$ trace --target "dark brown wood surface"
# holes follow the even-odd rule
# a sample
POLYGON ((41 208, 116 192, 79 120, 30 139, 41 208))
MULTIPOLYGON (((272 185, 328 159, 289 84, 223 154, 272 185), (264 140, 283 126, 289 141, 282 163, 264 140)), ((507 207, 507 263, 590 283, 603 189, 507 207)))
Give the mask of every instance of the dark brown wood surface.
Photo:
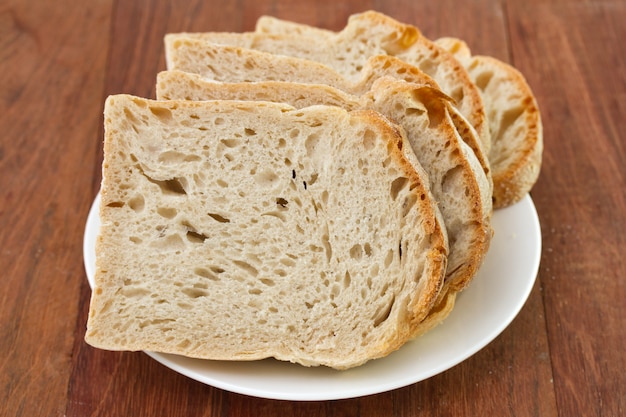
POLYGON ((626 416, 626 289, 626 2, 569 0, 374 1, 360 0, 281 1, 275 0, 233 1, 1 0, 0 11, 0 416, 415 416, 626 416), (466 361, 430 379, 386 393, 340 401, 298 402, 259 399, 212 388, 171 371, 142 353, 113 353, 93 349, 83 342, 90 292, 82 262, 82 240, 87 212, 99 186, 102 152, 102 113, 104 98, 111 93, 127 93, 153 98, 155 74, 165 68, 162 35, 172 31, 251 31, 258 16, 265 14, 339 30, 350 14, 372 8, 419 27, 427 37, 454 36, 464 38, 475 53, 495 56, 520 68, 535 92, 543 115, 545 144, 542 173, 532 193, 542 227, 543 249, 538 279, 528 301, 516 319, 497 339, 466 361))

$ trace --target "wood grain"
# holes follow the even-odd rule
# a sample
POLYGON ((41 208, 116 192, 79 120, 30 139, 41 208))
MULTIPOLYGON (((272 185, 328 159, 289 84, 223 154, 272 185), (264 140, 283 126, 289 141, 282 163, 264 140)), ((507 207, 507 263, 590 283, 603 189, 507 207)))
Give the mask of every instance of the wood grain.
POLYGON ((98 130, 101 120, 102 97, 111 3, 106 1, 78 3, 66 11, 51 2, 17 2, 0 8, 0 86, 1 141, 0 148, 0 269, 2 276, 2 301, 0 305, 0 353, 0 415, 63 415, 66 406, 67 390, 72 364, 72 346, 76 340, 75 323, 78 318, 78 292, 84 277, 81 263, 81 240, 83 216, 92 198, 92 174, 99 140, 98 130))
POLYGON ((621 416, 626 410, 626 338, 624 321, 626 232, 626 74, 626 1, 452 0, 407 2, 400 0, 292 1, 112 0, 4 1, 0 5, 0 266, 2 279, 0 311, 0 416, 276 416, 485 416, 621 416), (374 8, 404 22, 416 24, 427 37, 455 36, 465 39, 474 53, 494 56, 520 68, 535 92, 543 115, 545 144, 542 173, 532 193, 542 225, 543 250, 538 280, 524 308, 510 326, 488 346, 464 362, 425 381, 385 393, 340 401, 296 402, 261 399, 233 393, 202 384, 162 366, 143 353, 107 352, 92 348, 83 342, 90 292, 82 266, 82 238, 87 212, 100 184, 102 151, 102 109, 105 96, 121 92, 154 98, 155 74, 164 69, 163 34, 179 31, 252 31, 257 17, 266 14, 335 30, 341 29, 350 14, 374 8))
POLYGON ((625 57, 605 47, 625 38, 626 3, 613 2, 584 4, 574 2, 570 4, 537 4, 533 9, 516 4, 511 11, 526 10, 525 17, 511 24, 514 62, 528 75, 529 81, 536 89, 540 106, 544 109, 546 146, 542 178, 533 193, 544 228, 543 234, 544 250, 541 275, 544 292, 549 342, 553 349, 552 360, 556 395, 562 415, 623 415, 626 405, 626 393, 624 389, 626 362, 622 346, 626 346, 626 336, 623 310, 625 289, 624 280, 626 245, 626 192, 626 152, 623 135, 624 122, 625 74, 614 69, 626 67, 625 57), (561 209, 552 208, 556 203, 561 209))

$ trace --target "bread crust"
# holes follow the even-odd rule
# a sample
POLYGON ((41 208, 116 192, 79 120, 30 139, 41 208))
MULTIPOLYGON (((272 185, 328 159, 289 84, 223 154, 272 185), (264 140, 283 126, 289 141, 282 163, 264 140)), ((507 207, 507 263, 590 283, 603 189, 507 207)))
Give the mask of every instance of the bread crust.
POLYGON ((494 187, 493 194, 494 208, 502 208, 517 203, 530 191, 537 180, 541 169, 543 146, 543 134, 541 117, 537 102, 531 89, 524 77, 516 68, 495 58, 481 55, 473 56, 469 47, 460 39, 447 37, 436 40, 438 44, 456 56, 465 67, 473 81, 479 88, 488 116, 492 140, 492 148, 488 155, 491 164, 494 187))
MULTIPOLYGON (((510 112, 519 113, 518 120, 509 123, 519 123, 519 130, 513 133, 513 129, 502 127, 500 118, 500 126, 491 129, 495 133, 493 151, 489 154, 492 161, 494 182, 494 207, 499 208, 514 204, 522 199, 532 189, 538 178, 541 168, 543 149, 543 133, 541 117, 537 102, 530 87, 521 73, 513 67, 492 57, 482 56, 473 56, 469 68, 471 72, 481 72, 480 68, 485 68, 496 73, 495 77, 501 78, 501 83, 506 83, 512 91, 508 107, 499 107, 498 112, 505 115, 510 112)), ((484 100, 491 102, 490 97, 484 100)), ((486 92, 485 97, 491 94, 486 92)))

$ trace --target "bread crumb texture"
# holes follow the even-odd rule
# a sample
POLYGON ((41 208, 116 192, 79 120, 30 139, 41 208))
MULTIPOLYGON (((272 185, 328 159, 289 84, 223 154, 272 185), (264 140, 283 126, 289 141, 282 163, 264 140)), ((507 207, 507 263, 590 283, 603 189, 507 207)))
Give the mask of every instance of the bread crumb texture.
POLYGON ((301 109, 263 102, 213 101, 154 101, 123 95, 109 97, 105 110, 105 139, 101 212, 102 228, 97 244, 96 283, 92 297, 86 340, 94 346, 115 350, 150 350, 210 359, 249 360, 271 357, 308 365, 324 365, 344 369, 390 353, 408 340, 429 309, 442 282, 446 249, 442 230, 434 228, 436 208, 422 179, 402 155, 400 131, 374 112, 351 112, 328 106, 314 106, 301 109))

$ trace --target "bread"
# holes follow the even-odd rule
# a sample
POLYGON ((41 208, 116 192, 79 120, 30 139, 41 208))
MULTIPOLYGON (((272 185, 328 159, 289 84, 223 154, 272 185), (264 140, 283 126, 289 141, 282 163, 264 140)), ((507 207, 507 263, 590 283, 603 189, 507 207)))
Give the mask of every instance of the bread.
MULTIPOLYGON (((492 57, 482 56, 473 56, 464 41, 456 38, 447 37, 435 40, 437 45, 453 55, 465 67, 471 80, 477 87, 482 98, 490 130, 491 148, 488 152, 493 171, 494 191, 494 208, 502 208, 515 203, 528 193, 538 178, 541 164, 543 146, 542 129, 539 110, 533 94, 522 74, 514 67, 492 57)), ((275 35, 296 35, 309 38, 333 39, 334 32, 327 30, 278 19, 270 16, 262 16, 257 21, 256 32, 275 35)))
POLYGON ((410 82, 439 89, 435 80, 417 68, 395 57, 383 55, 369 57, 365 62, 358 76, 347 77, 328 65, 306 59, 260 51, 244 47, 209 42, 198 37, 173 35, 166 35, 166 61, 168 69, 189 72, 199 74, 208 79, 220 82, 289 81, 314 83, 322 85, 328 85, 346 92, 357 95, 369 91, 374 81, 382 76, 391 76, 410 82))
POLYGON ((536 100, 530 87, 521 73, 514 67, 492 57, 478 55, 473 57, 466 43, 456 38, 441 38, 436 41, 439 45, 455 55, 464 66, 481 93, 487 114, 491 133, 492 145, 489 155, 494 183, 494 207, 499 208, 508 206, 517 202, 529 192, 537 180, 541 167, 543 147, 543 137, 541 117, 536 100))
POLYGON ((157 73, 156 92, 157 100, 188 100, 195 101, 218 100, 263 101, 278 103, 284 103, 296 108, 302 108, 320 104, 340 107, 349 111, 356 110, 362 108, 362 101, 360 97, 325 84, 283 81, 261 81, 261 77, 253 82, 217 82, 195 73, 176 70, 168 70, 157 73))
POLYGON ((420 324, 413 338, 415 339, 427 333, 445 321, 445 320, 453 310, 456 302, 456 298, 459 292, 445 285, 440 292, 436 302, 430 310, 428 315, 420 324))
POLYGON ((157 76, 157 99, 169 99, 214 100, 219 99, 260 100, 287 103, 298 108, 318 104, 339 106, 350 111, 361 108, 374 110, 399 123, 406 131, 409 142, 419 161, 428 176, 430 187, 442 213, 450 242, 446 283, 447 288, 458 291, 467 286, 482 264, 491 240, 491 185, 474 154, 465 144, 458 133, 448 112, 451 107, 449 99, 436 89, 416 85, 388 77, 381 78, 372 84, 371 90, 362 96, 352 96, 329 86, 288 82, 220 83, 204 80, 200 75, 176 71, 164 71, 157 76))
POLYGON ((272 54, 229 45, 222 45, 188 37, 166 35, 165 48, 167 69, 196 73, 214 81, 225 82, 274 81, 296 81, 306 74, 308 78, 316 80, 316 84, 325 84, 349 92, 357 88, 358 82, 352 82, 328 66, 313 61, 284 56, 276 56, 272 54))
POLYGON ((491 195, 491 183, 471 149, 465 144, 456 129, 450 114, 451 105, 445 96, 438 90, 427 87, 416 87, 408 83, 389 78, 381 78, 374 85, 370 93, 365 96, 365 107, 375 110, 388 116, 405 128, 412 146, 421 164, 427 172, 430 180, 431 190, 442 212, 450 241, 450 252, 446 277, 446 283, 449 288, 458 291, 464 289, 475 275, 482 264, 489 247, 492 235, 491 220, 492 210, 491 195))
POLYGON ((521 73, 512 66, 492 57, 477 55, 473 56, 466 43, 457 38, 441 38, 436 41, 439 45, 455 55, 464 66, 481 93, 488 116, 492 145, 489 155, 494 181, 493 199, 495 207, 499 208, 508 206, 517 202, 529 192, 539 177, 543 150, 543 131, 540 113, 533 92, 521 73))
MULTIPOLYGON (((332 68, 314 61, 252 50, 236 46, 216 44, 198 39, 177 36, 167 38, 166 45, 167 65, 170 70, 195 73, 213 81, 229 83, 246 82, 287 81, 320 85, 327 85, 354 95, 361 95, 370 91, 374 82, 381 77, 390 77, 424 86, 439 88, 438 84, 430 77, 417 68, 391 56, 381 55, 370 57, 365 63, 358 78, 347 79, 332 68)), ((478 134, 473 127, 456 108, 449 106, 449 112, 462 138, 474 152, 490 182, 491 178, 489 163, 478 134)), ((315 94, 313 91, 306 94, 315 94)), ((233 34, 222 34, 228 36, 233 34)))
POLYGON ((420 168, 400 128, 372 110, 347 111, 334 106, 313 106, 300 109, 268 102, 218 101, 156 101, 124 95, 109 96, 105 106, 105 139, 100 214, 102 226, 97 243, 96 273, 86 336, 87 342, 99 348, 117 350, 150 350, 207 359, 250 360, 272 357, 309 366, 324 365, 342 370, 388 354, 414 336, 441 289, 446 263, 447 243, 439 212, 420 168))
POLYGON ((301 36, 310 38, 315 37, 325 39, 332 39, 335 35, 336 32, 319 27, 312 26, 287 20, 280 19, 273 16, 268 16, 266 15, 258 17, 255 28, 255 32, 276 35, 291 35, 295 34, 301 36))
POLYGON ((347 24, 342 31, 334 33, 324 32, 326 36, 317 36, 318 32, 314 31, 310 37, 307 30, 286 35, 282 34, 268 34, 261 31, 244 33, 190 33, 168 34, 165 39, 166 47, 177 39, 193 37, 213 42, 313 60, 328 65, 349 79, 359 79, 362 68, 369 57, 379 55, 393 55, 418 68, 433 78, 444 92, 454 99, 460 111, 470 122, 478 133, 486 153, 490 145, 489 131, 481 97, 461 64, 450 54, 422 35, 415 26, 404 24, 377 12, 369 11, 351 16, 347 24))

